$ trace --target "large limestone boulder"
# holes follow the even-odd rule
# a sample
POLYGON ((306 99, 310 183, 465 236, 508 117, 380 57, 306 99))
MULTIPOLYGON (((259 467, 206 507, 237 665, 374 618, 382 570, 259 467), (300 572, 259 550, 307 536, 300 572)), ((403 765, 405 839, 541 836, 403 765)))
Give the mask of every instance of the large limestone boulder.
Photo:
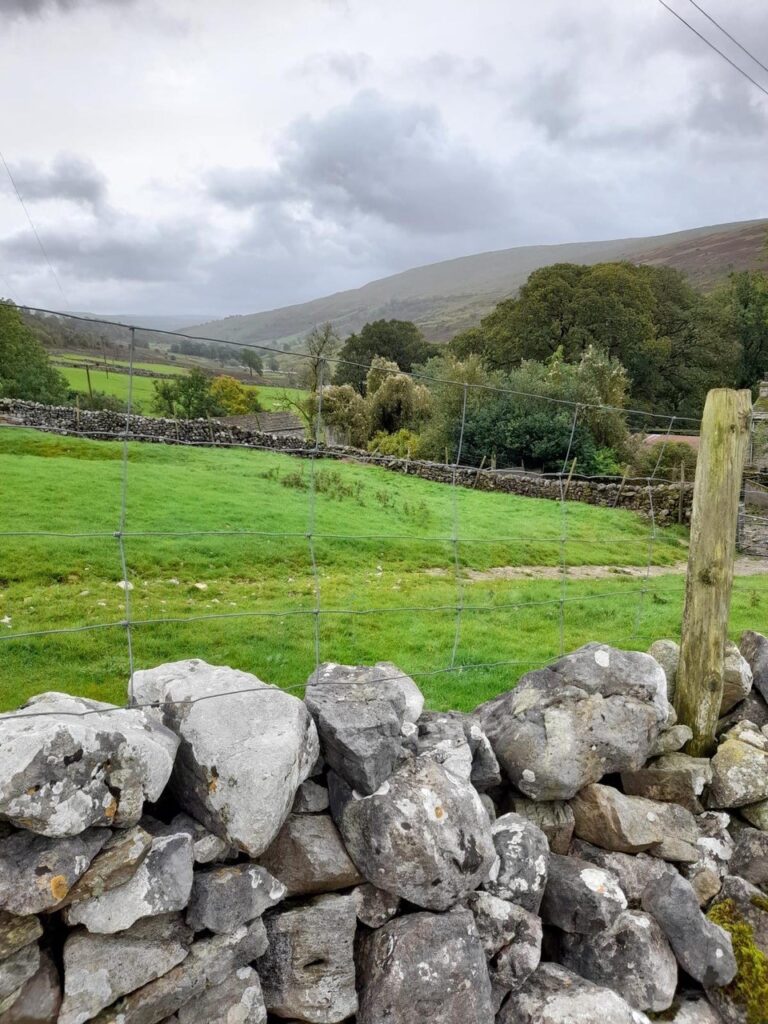
POLYGON ((135 824, 141 816, 144 801, 158 801, 170 776, 179 739, 141 709, 119 709, 103 702, 51 692, 34 697, 21 709, 0 718, 0 819, 49 837, 75 836, 91 826, 135 824))
POLYGON ((540 828, 527 818, 513 813, 508 813, 497 819, 490 827, 498 859, 482 887, 493 895, 522 907, 534 913, 538 913, 547 880, 549 853, 548 841, 540 828))
POLYGON ((491 988, 483 946, 471 912, 464 909, 455 909, 446 914, 416 913, 399 918, 364 937, 361 942, 358 963, 361 988, 357 1024, 383 1024, 386 1020, 400 1024, 423 1024, 427 1021, 454 1024, 493 1024, 494 1014, 491 999, 491 988))
POLYGON ((139 919, 168 913, 184 909, 188 903, 193 881, 193 854, 191 838, 187 833, 156 838, 146 858, 129 881, 100 895, 70 905, 64 912, 68 925, 84 924, 91 933, 110 934, 130 928, 139 919))
POLYGON ((180 914, 171 914, 139 921, 130 928, 115 935, 93 936, 82 928, 69 933, 64 946, 64 999, 57 1024, 83 1024, 121 996, 134 991, 169 971, 187 957, 193 934, 184 924, 180 914))
POLYGON ((628 853, 646 852, 669 861, 695 862, 700 858, 696 845, 699 835, 695 817, 681 806, 626 795, 611 786, 593 784, 583 789, 571 802, 575 818, 575 833, 578 838, 612 851, 628 853))
POLYGON ((564 935, 561 961, 564 966, 584 978, 614 990, 636 1009, 657 1012, 665 1011, 672 1005, 677 985, 678 973, 675 955, 655 919, 641 911, 627 910, 619 914, 608 928, 593 935, 573 933, 564 935))
POLYGON ((423 698, 413 682, 390 663, 378 663, 373 666, 351 666, 326 663, 310 676, 305 690, 305 701, 316 723, 327 763, 350 787, 363 794, 371 794, 388 778, 403 752, 403 722, 414 723, 421 712, 423 698), (413 704, 415 693, 422 700, 413 704))
POLYGON ((278 908, 265 916, 269 947, 256 966, 261 980, 265 1004, 270 1013, 282 1018, 295 1018, 315 1024, 334 1024, 354 1014, 358 1005, 353 954, 356 920, 354 896, 349 895, 320 895, 305 903, 284 909, 278 908))
POLYGON ((298 814, 290 815, 270 847, 260 858, 260 863, 266 868, 284 885, 288 896, 335 891, 355 886, 364 879, 349 856, 336 827, 330 816, 323 814, 314 815, 298 814))
POLYGON ((768 738, 752 722, 741 722, 725 734, 712 760, 713 777, 709 794, 709 805, 715 808, 734 808, 756 803, 768 798, 768 738))
POLYGON ((173 788, 180 805, 199 822, 249 855, 257 858, 272 842, 289 813, 299 784, 309 776, 319 752, 316 728, 303 702, 250 674, 193 660, 178 662, 134 674, 134 691, 138 701, 160 701, 164 722, 181 740, 173 777, 173 788))
POLYGON ((329 776, 332 814, 352 859, 363 876, 374 885, 429 910, 446 910, 490 877, 496 858, 489 818, 474 788, 440 766, 427 754, 405 762, 373 795, 361 797, 332 772, 329 776))
POLYGON ((476 713, 500 763, 515 786, 533 800, 568 800, 585 786, 612 772, 638 769, 645 763, 668 716, 666 681, 662 668, 648 654, 621 651, 594 642, 559 660, 552 667, 525 674, 515 689, 481 706, 476 713))
POLYGON ((651 1024, 646 1016, 632 1007, 613 990, 596 985, 555 963, 542 963, 521 989, 507 1000, 497 1018, 497 1024, 596 1024, 602 1022, 613 1024, 651 1024))
POLYGON ((91 828, 76 836, 56 840, 29 832, 21 831, 0 840, 0 907, 16 915, 38 914, 55 907, 67 895, 109 837, 107 829, 91 828))
POLYGON ((286 893, 285 886, 270 874, 266 868, 253 864, 248 863, 195 871, 186 916, 187 924, 196 932, 206 930, 216 933, 230 933, 260 916, 281 901, 286 893))
POLYGON ((549 876, 541 908, 541 916, 544 923, 552 925, 565 932, 591 935, 610 926, 622 911, 627 909, 627 899, 613 874, 579 858, 552 854, 550 859, 549 876))
POLYGON ((642 896, 642 908, 655 918, 668 940, 681 967, 692 977, 706 987, 727 985, 736 974, 736 965, 730 937, 725 930, 709 921, 701 912, 696 894, 690 883, 675 872, 669 872, 649 883, 642 896))

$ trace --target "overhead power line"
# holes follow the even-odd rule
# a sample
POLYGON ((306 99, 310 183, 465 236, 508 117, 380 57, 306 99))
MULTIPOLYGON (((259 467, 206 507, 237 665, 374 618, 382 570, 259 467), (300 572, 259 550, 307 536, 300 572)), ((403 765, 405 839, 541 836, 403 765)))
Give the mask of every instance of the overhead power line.
POLYGON ((663 0, 657 0, 661 5, 731 66, 767 97, 768 97, 768 88, 765 87, 756 80, 736 62, 729 57, 701 32, 668 4, 663 0))
POLYGON ((37 244, 63 298, 67 306, 70 305, 61 283, 40 236, 27 206, 19 189, 7 162, 2 152, 0 152, 0 158, 16 196, 26 216, 28 222, 37 242, 37 244))
POLYGON ((721 24, 694 0, 689 0, 690 3, 735 45, 753 61, 764 71, 768 74, 768 67, 737 39, 721 24))

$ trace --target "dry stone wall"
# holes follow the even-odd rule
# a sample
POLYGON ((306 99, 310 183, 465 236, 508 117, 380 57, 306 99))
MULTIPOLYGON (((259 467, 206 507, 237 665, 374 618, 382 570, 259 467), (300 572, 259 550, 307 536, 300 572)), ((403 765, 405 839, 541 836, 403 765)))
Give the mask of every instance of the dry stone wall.
MULTIPOLYGON (((303 457, 312 456, 316 448, 304 438, 255 431, 213 420, 173 420, 132 415, 128 421, 128 433, 131 438, 155 443, 209 445, 249 445, 303 457)), ((648 485, 647 481, 629 479, 622 483, 613 479, 574 477, 567 488, 567 499, 595 505, 631 509, 647 516, 652 513, 659 524, 677 523, 680 510, 680 484, 663 483, 648 485)), ((0 419, 40 429, 101 440, 122 438, 126 430, 126 415, 108 411, 87 411, 0 398, 0 419)), ((460 467, 455 472, 456 483, 460 486, 532 497, 560 500, 562 491, 560 478, 518 472, 460 467)), ((347 459, 379 466, 393 472, 409 474, 440 483, 453 483, 454 470, 445 464, 373 454, 346 446, 321 444, 316 451, 325 458, 347 459)), ((687 483, 683 486, 682 517, 684 522, 689 522, 693 486, 687 483)))
POLYGON ((304 701, 243 672, 193 659, 135 673, 129 710, 50 691, 0 719, 0 1021, 5 1024, 259 1024, 269 1021, 376 1024, 647 1024, 658 1015, 677 1024, 763 1024, 768 1011, 768 638, 751 631, 729 649, 719 742, 712 759, 690 757, 680 750, 690 736, 671 709, 678 653, 675 643, 661 640, 646 654, 589 643, 468 714, 428 711, 416 683, 389 662, 366 667, 325 664, 307 680, 304 701))

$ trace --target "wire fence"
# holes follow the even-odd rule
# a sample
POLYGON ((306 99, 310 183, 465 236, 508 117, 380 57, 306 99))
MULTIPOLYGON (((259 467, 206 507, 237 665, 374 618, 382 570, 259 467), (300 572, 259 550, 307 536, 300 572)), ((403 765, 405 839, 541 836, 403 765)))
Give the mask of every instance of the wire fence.
MULTIPOLYGON (((596 638, 620 646, 646 646, 654 637, 646 621, 647 601, 679 603, 682 583, 655 562, 661 534, 654 505, 654 488, 666 480, 657 475, 676 430, 696 431, 698 419, 591 403, 411 372, 406 377, 456 390, 458 414, 454 446, 442 464, 450 482, 430 485, 442 489, 443 529, 366 530, 373 510, 361 504, 358 530, 327 528, 335 513, 321 486, 326 455, 323 395, 335 365, 367 366, 328 354, 313 358, 318 388, 306 440, 288 454, 256 441, 221 440, 219 429, 208 438, 167 440, 188 449, 216 448, 253 454, 253 467, 222 461, 214 475, 216 494, 199 495, 200 503, 223 520, 184 524, 190 517, 172 493, 153 495, 158 523, 146 523, 147 481, 141 479, 141 462, 134 464, 134 445, 151 438, 137 426, 135 394, 136 364, 151 355, 148 345, 188 339, 279 357, 284 378, 312 355, 267 345, 143 328, 66 314, 69 320, 95 322, 123 335, 127 382, 122 430, 83 431, 84 435, 120 442, 116 516, 89 529, 57 528, 57 492, 14 495, 22 510, 26 500, 47 502, 45 528, 0 530, 0 545, 29 553, 37 542, 50 554, 70 542, 92 561, 97 545, 115 544, 115 571, 123 591, 122 615, 87 622, 80 604, 64 610, 76 619, 20 630, 8 624, 0 633, 0 659, 15 644, 23 649, 8 671, 19 672, 32 654, 47 664, 54 690, 61 648, 52 649, 49 660, 37 645, 62 639, 125 633, 122 671, 110 646, 106 661, 112 674, 128 679, 128 707, 143 707, 133 687, 137 669, 152 667, 153 646, 142 643, 147 630, 263 622, 266 630, 258 651, 290 643, 305 650, 305 660, 316 672, 323 661, 339 660, 339 648, 355 650, 355 622, 365 621, 369 637, 363 647, 370 651, 383 624, 400 616, 398 631, 387 635, 377 659, 395 662, 399 670, 418 680, 449 680, 486 696, 512 685, 520 672, 552 664, 574 643, 596 638), (507 511, 502 494, 481 507, 481 527, 463 521, 470 491, 461 478, 471 395, 525 398, 552 410, 571 410, 570 434, 561 469, 545 476, 557 485, 559 512, 556 520, 536 511, 511 516, 512 530, 498 519, 507 511), (584 522, 568 498, 573 446, 582 417, 619 414, 662 437, 654 471, 632 481, 648 491, 643 562, 635 555, 631 578, 603 588, 604 579, 595 577, 596 593, 574 583, 582 566, 568 557, 573 549, 595 551, 588 564, 600 566, 600 549, 627 539, 620 529, 613 536, 608 511, 597 527, 584 522), (246 577, 279 567, 291 583, 266 593, 252 590, 247 608, 142 615, 135 606, 146 607, 132 559, 133 544, 177 545, 171 563, 178 564, 192 543, 202 545, 214 569, 246 577), (307 463, 305 525, 297 529, 294 516, 284 529, 269 529, 271 521, 259 523, 264 474, 258 458, 266 456, 282 465, 298 454, 307 463), (407 547, 418 554, 419 585, 384 591, 366 559, 400 558, 407 547), (253 482, 248 524, 231 525, 226 495, 235 473, 253 482), (470 598, 472 572, 486 575, 485 599, 470 598), (569 609, 576 606, 590 624, 569 632, 569 609), (530 550, 539 559, 544 548, 549 561, 540 571, 520 560, 530 550), (131 497, 138 487, 142 522, 133 525, 131 497), (323 558, 342 549, 334 580, 323 558), (500 636, 510 636, 509 649, 485 654, 500 636), (432 600, 408 600, 412 590, 420 599, 428 592, 431 575, 437 577, 432 600), (488 567, 488 558, 499 552, 509 563, 488 567), (444 567, 425 565, 441 551, 446 559, 444 567), (531 658, 519 657, 530 633, 531 658), (440 621, 439 642, 432 642, 433 623, 440 621), (213 550, 217 542, 236 544, 234 549, 213 550), (584 611, 602 603, 604 616, 584 611), (453 599, 445 601, 447 579, 453 588, 453 599), (292 634, 304 622, 310 631, 292 634), (419 640, 404 638, 411 627, 419 640), (465 627, 474 616, 470 640, 465 627), (528 582, 541 585, 527 593, 528 582)), ((210 640, 195 632, 201 647, 231 657, 232 644, 223 633, 210 640)), ((395 508, 388 519, 415 525, 430 523, 430 511, 415 509, 408 518, 395 508)), ((189 637, 179 644, 170 636, 160 644, 166 661, 189 649, 189 637)), ((304 683, 281 679, 280 690, 301 693, 304 683)), ((387 505, 387 486, 377 480, 374 500, 387 505)), ((23 714, 41 716, 52 713, 33 703, 23 714)), ((96 507, 103 498, 95 472, 93 501, 96 507)), ((496 472, 520 472, 519 467, 501 465, 496 472)), ((141 560, 142 571, 155 556, 152 551, 141 560)), ((249 666, 253 666, 253 651, 244 646, 249 666)), ((32 310, 38 314, 66 316, 51 310, 32 310)), ((267 658, 260 675, 271 675, 267 658)), ((87 660, 89 652, 77 650, 76 657, 87 660)), ((104 713, 85 709, 72 714, 104 713)))

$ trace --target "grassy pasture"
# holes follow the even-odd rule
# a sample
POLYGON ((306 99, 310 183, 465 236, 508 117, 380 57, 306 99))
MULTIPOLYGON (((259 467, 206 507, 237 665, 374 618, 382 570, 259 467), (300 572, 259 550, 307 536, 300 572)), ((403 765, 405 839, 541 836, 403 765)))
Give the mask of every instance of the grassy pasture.
MULTIPOLYGON (((319 638, 321 659, 356 663, 389 659, 416 675, 432 707, 468 708, 512 685, 524 671, 559 654, 561 628, 566 650, 594 638, 643 649, 654 637, 678 633, 683 589, 681 574, 646 580, 607 572, 605 579, 541 579, 536 566, 633 566, 647 563, 650 526, 632 513, 571 503, 565 507, 566 542, 559 503, 458 489, 436 484, 370 467, 319 460, 314 470, 317 490, 311 512, 310 463, 277 453, 129 444, 125 551, 129 568, 133 648, 136 668, 194 656, 252 671, 265 680, 287 686, 302 684, 314 665, 316 584, 320 592, 319 638), (481 572, 500 566, 531 566, 531 575, 525 579, 466 578, 469 569, 481 572), (464 606, 459 623, 456 664, 516 663, 446 674, 457 633, 458 598, 464 606), (314 578, 308 532, 312 532, 318 576, 314 578)), ((0 708, 6 709, 45 689, 63 689, 120 703, 124 699, 128 665, 118 540, 112 535, 120 521, 122 444, 53 436, 15 427, 0 429, 0 580, 0 708), (13 634, 101 623, 114 624, 94 631, 25 638, 13 634), (7 536, 37 531, 72 534, 100 532, 99 538, 7 536)), ((760 577, 736 582, 732 631, 759 626, 767 600, 760 577)), ((685 533, 676 528, 660 531, 652 550, 654 564, 675 565, 685 558, 685 533)))

